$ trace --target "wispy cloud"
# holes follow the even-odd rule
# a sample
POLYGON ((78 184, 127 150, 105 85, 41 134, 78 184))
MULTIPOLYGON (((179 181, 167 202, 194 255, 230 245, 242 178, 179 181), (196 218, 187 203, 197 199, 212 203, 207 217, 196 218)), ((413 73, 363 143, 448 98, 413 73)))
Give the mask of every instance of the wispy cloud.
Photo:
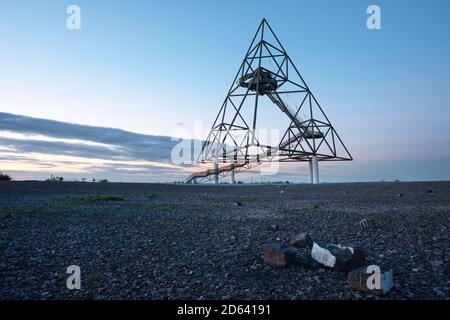
POLYGON ((176 174, 185 176, 187 168, 172 164, 170 160, 171 151, 177 140, 167 136, 157 136, 140 134, 113 128, 90 126, 4 113, 0 113, 0 169, 21 172, 32 172, 102 174, 110 177, 115 174, 124 175, 145 175, 162 178, 176 174))
POLYGON ((14 86, 11 84, 0 81, 0 87, 4 87, 11 88, 14 86))

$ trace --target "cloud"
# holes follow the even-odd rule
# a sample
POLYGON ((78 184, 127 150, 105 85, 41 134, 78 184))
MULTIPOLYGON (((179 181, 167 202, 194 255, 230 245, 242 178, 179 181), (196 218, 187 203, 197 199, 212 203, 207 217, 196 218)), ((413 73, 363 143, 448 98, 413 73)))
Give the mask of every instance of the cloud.
MULTIPOLYGON (((177 173, 186 175, 186 167, 172 164, 170 159, 172 148, 180 141, 171 137, 140 134, 113 128, 83 125, 30 117, 0 112, 0 167, 12 169, 17 168, 32 171, 42 169, 46 170, 56 167, 63 170, 72 166, 84 173, 90 173, 123 174, 160 175, 177 173)), ((73 173, 73 169, 67 170, 73 173)))
POLYGON ((11 139, 2 141, 2 144, 7 144, 14 143, 18 147, 26 152, 30 152, 35 149, 43 147, 48 152, 52 152, 73 153, 78 151, 89 156, 120 157, 131 159, 140 159, 154 161, 169 161, 171 149, 177 142, 170 137, 166 136, 158 136, 138 134, 119 129, 104 127, 89 126, 23 116, 5 113, 0 113, 0 130, 31 135, 40 135, 50 137, 65 139, 73 139, 94 142, 114 146, 116 150, 109 150, 106 148, 83 146, 72 146, 67 143, 50 142, 38 144, 34 141, 31 143, 11 139))
POLYGON ((12 85, 11 84, 0 81, 0 87, 4 87, 11 88, 14 86, 12 85))
POLYGON ((32 136, 36 135, 54 138, 83 141, 87 143, 92 142, 104 145, 104 147, 94 146, 79 144, 75 145, 64 142, 46 141, 35 141, 25 140, 2 138, 1 143, 4 146, 8 146, 13 145, 26 152, 31 152, 44 149, 45 151, 50 153, 59 152, 63 153, 85 155, 90 157, 97 156, 109 158, 138 159, 153 161, 160 161, 169 162, 171 151, 174 145, 178 143, 178 139, 167 136, 160 136, 139 134, 119 129, 112 128, 83 125, 29 117, 5 113, 0 113, 0 130, 32 136))

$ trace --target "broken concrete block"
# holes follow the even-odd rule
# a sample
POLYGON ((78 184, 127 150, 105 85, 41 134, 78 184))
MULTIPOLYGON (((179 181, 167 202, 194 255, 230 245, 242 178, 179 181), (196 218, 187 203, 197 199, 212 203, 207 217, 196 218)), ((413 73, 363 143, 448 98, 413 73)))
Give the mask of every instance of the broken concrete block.
POLYGON ((348 280, 349 286, 353 289, 366 292, 369 292, 373 294, 384 294, 388 292, 392 289, 393 285, 393 271, 390 269, 388 269, 374 265, 371 266, 359 268, 348 273, 348 280))
POLYGON ((274 232, 279 231, 279 225, 275 224, 270 224, 272 225, 268 225, 266 229, 269 231, 273 231, 274 232))
POLYGON ((310 235, 306 232, 303 232, 293 237, 290 241, 290 245, 300 248, 308 247, 312 246, 313 242, 313 241, 310 235))
POLYGON ((264 245, 263 250, 263 256, 264 262, 273 266, 282 267, 287 266, 291 264, 295 261, 296 253, 295 249, 279 241, 274 240, 268 244, 264 245))
POLYGON ((314 242, 311 253, 311 257, 316 261, 326 266, 334 269, 338 271, 345 271, 347 272, 363 266, 365 259, 365 252, 358 248, 348 247, 338 245, 322 243, 318 243, 314 242))

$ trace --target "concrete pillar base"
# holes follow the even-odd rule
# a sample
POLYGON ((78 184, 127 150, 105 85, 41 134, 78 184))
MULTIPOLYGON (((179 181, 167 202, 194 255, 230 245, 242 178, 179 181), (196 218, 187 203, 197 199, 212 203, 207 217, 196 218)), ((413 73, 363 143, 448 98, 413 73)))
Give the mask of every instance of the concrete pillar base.
POLYGON ((312 158, 313 176, 313 184, 318 184, 319 182, 319 169, 317 156, 313 156, 312 158))
POLYGON ((214 162, 214 172, 215 170, 214 179, 214 183, 217 184, 219 183, 219 175, 218 171, 219 167, 218 162, 214 162))

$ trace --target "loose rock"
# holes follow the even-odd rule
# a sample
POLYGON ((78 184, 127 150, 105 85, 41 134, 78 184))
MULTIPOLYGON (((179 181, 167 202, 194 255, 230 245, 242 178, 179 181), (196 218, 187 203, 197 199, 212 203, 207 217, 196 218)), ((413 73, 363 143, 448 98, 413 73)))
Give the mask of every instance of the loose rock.
POLYGON ((290 245, 300 248, 308 247, 312 246, 313 242, 313 241, 310 235, 306 232, 303 232, 293 237, 290 241, 290 245))
POLYGON ((273 266, 282 267, 287 266, 291 264, 295 261, 296 254, 296 250, 286 244, 285 244, 280 241, 270 241, 270 243, 263 246, 263 252, 264 262, 273 266))
POLYGON ((272 225, 268 225, 267 228, 268 231, 272 231, 275 232, 279 230, 279 225, 275 224, 270 224, 272 225))
POLYGON ((314 242, 311 253, 311 257, 316 261, 326 266, 338 271, 349 271, 360 267, 364 264, 365 260, 365 252, 358 248, 348 247, 338 245, 314 242))
POLYGON ((392 289, 393 285, 393 272, 391 269, 379 268, 380 278, 376 279, 376 274, 375 266, 370 266, 368 267, 362 267, 352 271, 348 273, 348 280, 349 286, 353 289, 366 292, 369 292, 373 294, 384 294, 388 292, 392 289))
POLYGON ((369 223, 367 219, 365 218, 363 219, 361 221, 360 220, 358 224, 362 229, 366 229, 369 228, 369 223))

